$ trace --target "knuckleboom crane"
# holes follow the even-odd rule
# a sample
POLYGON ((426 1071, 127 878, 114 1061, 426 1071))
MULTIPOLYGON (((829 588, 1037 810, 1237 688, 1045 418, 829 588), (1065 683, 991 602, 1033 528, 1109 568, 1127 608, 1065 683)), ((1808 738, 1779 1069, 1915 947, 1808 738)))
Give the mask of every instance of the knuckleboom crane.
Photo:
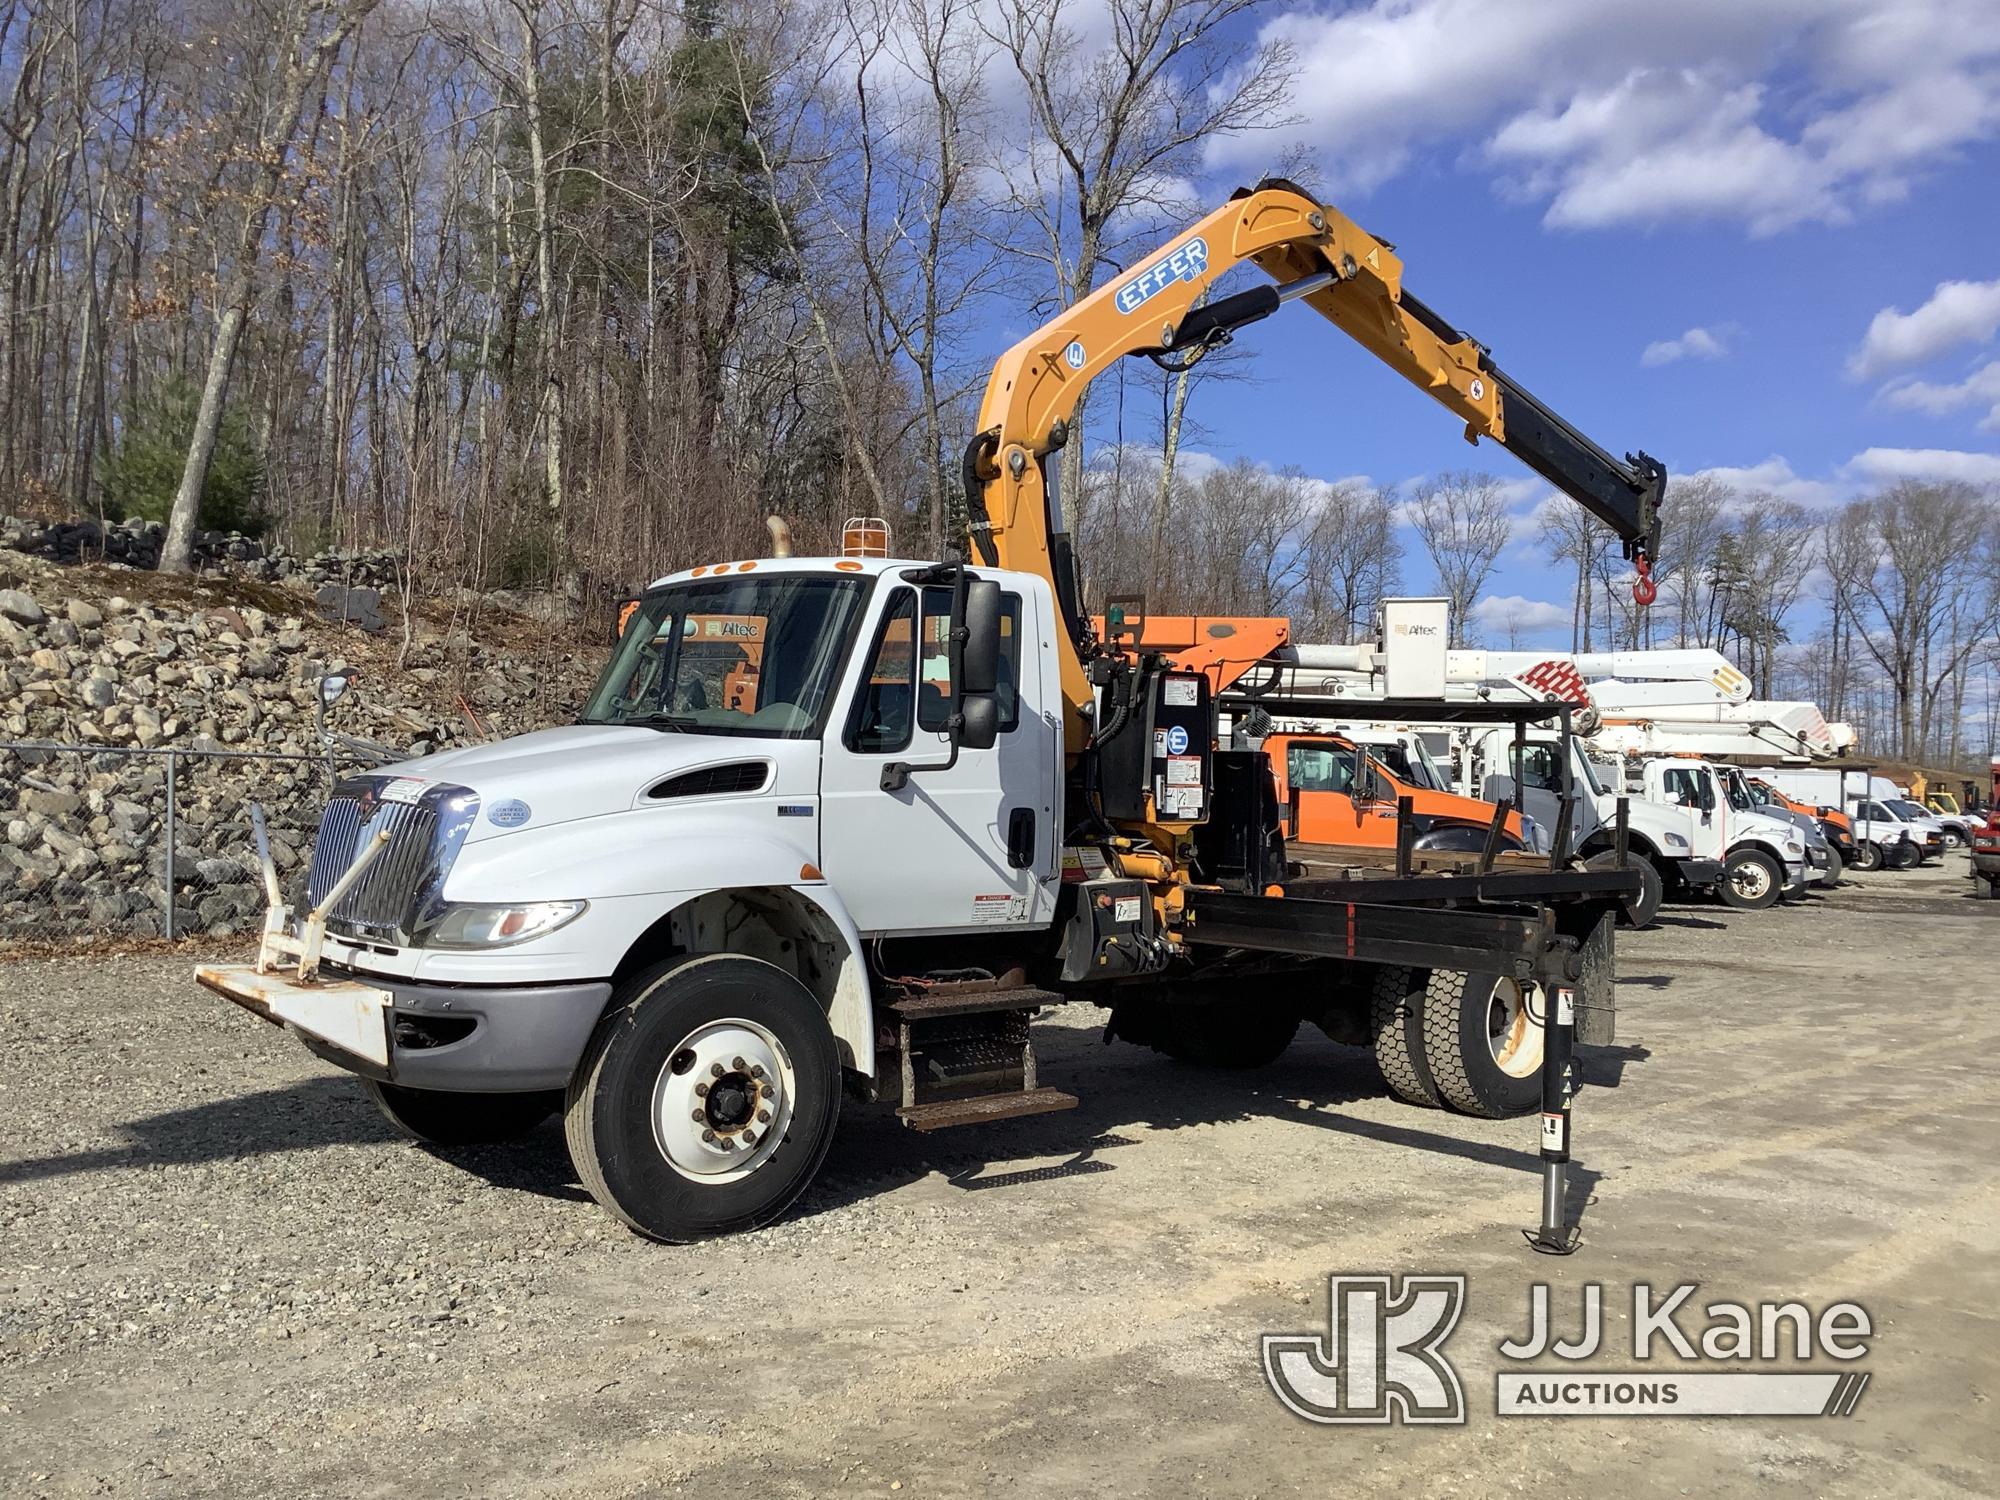
MULTIPOLYGON (((963 466, 972 549, 978 563, 1042 575, 1053 586, 1068 632, 1060 643, 1065 745, 1072 780, 1099 832, 1139 854, 1166 906, 1186 873, 1189 831, 1207 818, 1207 804, 1169 793, 1148 750, 1159 725, 1162 690, 1184 700, 1189 690, 1173 670, 1193 663, 1120 649, 1115 625, 1101 641, 1081 607, 1071 547, 1046 472, 1047 458, 1066 443, 1071 419, 1086 386, 1124 356, 1141 354, 1178 369, 1290 301, 1302 301, 1462 420, 1468 441, 1494 440, 1612 529, 1639 573, 1634 597, 1648 604, 1666 472, 1643 451, 1618 459, 1566 421, 1500 369, 1484 347, 1403 289, 1403 264, 1394 248, 1290 182, 1271 179, 1243 190, 1122 276, 1072 306, 1004 353, 993 369, 963 466), (1204 302, 1211 285, 1245 261, 1259 266, 1275 283, 1204 302), (1118 755, 1116 748, 1143 735, 1147 743, 1118 755)), ((1218 671, 1199 697, 1228 686, 1218 671)))

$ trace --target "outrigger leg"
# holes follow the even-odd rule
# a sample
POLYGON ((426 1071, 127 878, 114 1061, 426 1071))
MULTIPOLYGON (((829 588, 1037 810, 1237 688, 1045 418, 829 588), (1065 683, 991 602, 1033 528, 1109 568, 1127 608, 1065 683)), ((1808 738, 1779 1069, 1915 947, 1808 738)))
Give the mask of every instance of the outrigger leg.
POLYGON ((1542 1166, 1542 1203, 1540 1227, 1524 1232, 1530 1246, 1539 1253, 1567 1256, 1580 1244, 1580 1229, 1567 1221, 1567 1185, 1572 1123, 1572 1101, 1577 1085, 1574 1060, 1575 988, 1581 972, 1574 950, 1557 950, 1549 954, 1541 987, 1545 1007, 1540 1126, 1540 1154, 1542 1166))

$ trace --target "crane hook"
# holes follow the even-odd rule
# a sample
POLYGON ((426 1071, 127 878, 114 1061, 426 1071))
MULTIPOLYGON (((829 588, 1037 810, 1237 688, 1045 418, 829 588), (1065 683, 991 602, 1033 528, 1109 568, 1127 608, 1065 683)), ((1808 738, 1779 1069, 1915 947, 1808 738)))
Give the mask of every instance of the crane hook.
POLYGON ((1635 602, 1640 607, 1650 606, 1657 598, 1657 585, 1651 576, 1652 564, 1645 552, 1641 551, 1634 555, 1634 565, 1637 576, 1632 591, 1635 602))

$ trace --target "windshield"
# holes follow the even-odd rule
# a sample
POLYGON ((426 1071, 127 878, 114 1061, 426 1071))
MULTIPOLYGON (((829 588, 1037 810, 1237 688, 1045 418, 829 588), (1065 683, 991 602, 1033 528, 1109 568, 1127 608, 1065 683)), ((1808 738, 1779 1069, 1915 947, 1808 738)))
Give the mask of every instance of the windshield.
POLYGON ((1450 787, 1420 737, 1412 735, 1393 739, 1371 739, 1366 742, 1366 747, 1372 756, 1397 779, 1408 785, 1439 791, 1448 791, 1450 787))
POLYGON ((1904 819, 1928 819, 1931 815, 1928 811, 1912 801, 1904 800, 1891 800, 1887 805, 1904 819))
POLYGON ((679 584, 647 594, 631 617, 581 720, 585 723, 633 725, 697 733, 799 738, 815 735, 868 586, 864 579, 801 573, 727 576, 679 584))
POLYGON ((1959 814, 1962 810, 1953 794, 1941 793, 1931 793, 1931 803, 1939 811, 1949 814, 1959 814))

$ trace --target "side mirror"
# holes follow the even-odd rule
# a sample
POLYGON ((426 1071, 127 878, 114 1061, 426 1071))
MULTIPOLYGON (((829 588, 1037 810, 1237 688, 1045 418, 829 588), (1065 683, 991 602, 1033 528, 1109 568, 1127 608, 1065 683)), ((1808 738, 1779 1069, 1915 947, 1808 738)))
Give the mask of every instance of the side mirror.
POLYGON ((963 698, 961 706, 962 720, 958 735, 958 743, 962 748, 978 750, 989 749, 996 743, 1000 716, 997 696, 990 691, 976 694, 968 691, 963 698))
POLYGON ((358 674, 358 668, 347 667, 336 672, 325 675, 320 679, 319 686, 320 701, 323 705, 330 706, 343 695, 358 674))
POLYGON ((960 668, 963 692, 968 700, 995 692, 998 684, 1001 635, 1001 590, 998 583, 991 580, 972 580, 967 583, 964 624, 966 632, 960 668))

